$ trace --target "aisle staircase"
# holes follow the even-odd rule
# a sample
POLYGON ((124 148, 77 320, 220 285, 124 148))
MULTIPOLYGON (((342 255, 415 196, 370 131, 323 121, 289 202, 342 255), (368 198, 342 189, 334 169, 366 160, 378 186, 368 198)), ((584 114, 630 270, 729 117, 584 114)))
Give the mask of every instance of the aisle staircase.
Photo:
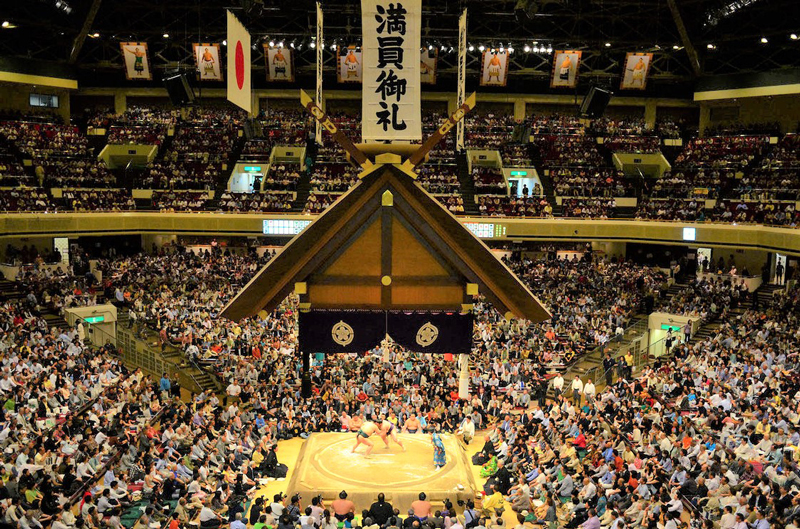
MULTIPOLYGON (((223 387, 218 377, 210 371, 193 364, 186 358, 181 349, 172 345, 168 345, 162 350, 161 354, 166 361, 181 367, 181 371, 195 380, 202 390, 211 393, 220 393, 223 387)), ((139 323, 138 328, 137 337, 147 343, 148 347, 155 350, 159 350, 161 346, 158 332, 146 325, 139 323)), ((130 322, 129 311, 124 308, 118 308, 117 321, 118 326, 128 327, 130 322)))
POLYGON ((463 201, 464 211, 464 215, 471 216, 479 216, 480 214, 476 203, 474 182, 470 172, 466 152, 456 154, 457 172, 460 184, 460 191, 463 201))

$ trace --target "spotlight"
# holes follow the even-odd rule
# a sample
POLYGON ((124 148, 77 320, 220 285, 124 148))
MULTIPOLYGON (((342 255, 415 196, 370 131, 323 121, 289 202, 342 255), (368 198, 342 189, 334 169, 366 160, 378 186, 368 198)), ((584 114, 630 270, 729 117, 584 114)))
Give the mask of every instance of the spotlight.
MULTIPOLYGON (((796 40, 798 39, 798 35, 794 33, 790 34, 790 39, 792 40, 796 40)), ((5 25, 4 27, 6 27, 5 25)))
POLYGON ((552 47, 548 46, 547 50, 545 51, 549 54, 551 54, 553 51, 552 47))
POLYGON ((335 51, 336 49, 336 45, 335 43, 331 45, 331 50, 335 51))
POLYGON ((284 47, 284 43, 285 42, 281 41, 278 44, 279 49, 284 47))
POLYGON ((446 50, 446 46, 442 45, 440 49, 441 52, 445 52, 446 50))
POLYGON ((484 45, 479 45, 478 50, 482 52, 486 49, 484 45))
POLYGON ((606 42, 605 45, 605 47, 611 47, 611 43, 610 42, 606 42))
POLYGON ((508 53, 511 54, 514 52, 514 48, 510 46, 508 49, 508 53))
POLYGON ((679 50, 680 48, 680 46, 678 45, 673 45, 673 50, 679 50))
POLYGON ((707 49, 714 50, 712 49, 716 49, 716 46, 714 44, 710 43, 708 44, 707 45, 707 49))
POLYGON ((433 45, 430 45, 429 43, 428 50, 431 51, 433 50, 433 45))
POLYGON ((96 32, 90 36, 92 36, 92 38, 99 38, 100 36, 100 34, 96 32))
POLYGON ((223 46, 227 46, 227 40, 223 40, 222 43, 223 46))
POLYGON ((290 45, 291 48, 294 49, 296 47, 294 42, 291 42, 290 45))
POLYGON ((499 50, 502 54, 505 51, 503 46, 502 45, 499 48, 499 50))
POLYGON ((534 46, 532 50, 533 50, 534 53, 538 53, 540 52, 540 48, 538 46, 534 46))
POLYGON ((531 47, 530 46, 526 44, 523 49, 525 51, 523 52, 529 53, 531 51, 531 47))
POLYGON ((10 26, 10 22, 8 21, 3 21, 2 23, 2 27, 4 28, 8 28, 10 26))
POLYGON ((313 49, 317 48, 316 47, 316 43, 317 42, 313 41, 310 43, 310 47, 313 49))
POLYGON ((270 40, 268 44, 270 48, 274 47, 275 45, 274 41, 270 40))
POLYGON ((468 51, 473 52, 475 48, 474 47, 473 45, 469 45, 468 47, 468 51))
POLYGON ((762 37, 760 40, 760 41, 762 44, 766 44, 768 43, 768 39, 766 37, 762 37))
POLYGON ((170 35, 168 33, 164 33, 163 36, 163 38, 168 39, 170 35))

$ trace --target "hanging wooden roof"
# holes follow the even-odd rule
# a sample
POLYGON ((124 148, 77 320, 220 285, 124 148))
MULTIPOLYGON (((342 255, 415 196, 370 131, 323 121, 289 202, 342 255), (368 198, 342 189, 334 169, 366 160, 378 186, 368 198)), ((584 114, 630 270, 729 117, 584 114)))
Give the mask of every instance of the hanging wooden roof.
POLYGON ((550 318, 550 314, 527 288, 489 249, 434 198, 396 165, 381 165, 347 192, 277 254, 222 311, 222 316, 234 320, 252 316, 262 310, 273 311, 297 286, 303 302, 312 308, 349 308, 399 310, 458 310, 470 302, 473 284, 503 314, 539 322, 550 318))

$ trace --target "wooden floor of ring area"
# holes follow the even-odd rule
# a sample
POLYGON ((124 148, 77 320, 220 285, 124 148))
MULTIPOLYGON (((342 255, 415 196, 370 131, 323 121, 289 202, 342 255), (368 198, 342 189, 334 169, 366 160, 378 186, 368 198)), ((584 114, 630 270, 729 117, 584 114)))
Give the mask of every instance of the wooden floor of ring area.
MULTIPOLYGON (((271 503, 274 495, 278 493, 284 493, 290 497, 295 493, 287 488, 293 476, 302 447, 306 440, 298 438, 278 442, 277 454, 279 462, 288 465, 288 472, 284 481, 270 480, 266 485, 259 487, 254 497, 264 496, 267 504, 271 503)), ((475 436, 466 450, 466 456, 471 461, 472 456, 477 453, 483 448, 486 432, 476 432, 475 436)), ((515 513, 507 503, 503 517, 504 525, 511 528, 518 524, 515 513)), ((473 475, 473 479, 480 491, 487 479, 480 477, 480 466, 470 465, 473 475)), ((392 505, 399 510, 402 517, 406 517, 410 505, 392 505)), ((371 505, 362 505, 356 504, 356 513, 360 514, 361 510, 368 509, 371 505)), ((301 504, 303 508, 310 503, 311 498, 303 497, 301 504)), ((376 451, 381 449, 382 443, 377 437, 373 439, 376 443, 376 451)), ((442 504, 434 503, 434 510, 442 509, 442 504)), ((431 448, 430 459, 431 468, 433 466, 433 452, 431 448)), ((463 508, 456 506, 456 510, 459 514, 463 513, 463 508)), ((366 450, 363 445, 359 449, 360 453, 366 450)), ((418 434, 429 439, 429 434, 418 434)), ((355 442, 355 434, 352 434, 353 442, 355 442)), ((375 497, 380 491, 375 490, 375 497)), ((326 506, 329 506, 329 501, 326 501, 326 506)))

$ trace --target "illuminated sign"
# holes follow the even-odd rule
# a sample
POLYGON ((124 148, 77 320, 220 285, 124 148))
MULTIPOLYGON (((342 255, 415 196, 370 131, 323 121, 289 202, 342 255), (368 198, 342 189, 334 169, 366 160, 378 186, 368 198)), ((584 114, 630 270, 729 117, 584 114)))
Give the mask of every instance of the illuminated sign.
POLYGON ((506 226, 501 224, 487 223, 465 223, 464 225, 475 235, 480 238, 498 238, 505 237, 506 233, 506 226))
POLYGON ((102 316, 95 316, 84 318, 85 323, 97 323, 104 322, 105 320, 105 316, 101 315, 102 316))
POLYGON ((261 172, 262 168, 261 166, 245 166, 244 169, 245 172, 261 172))
POLYGON ((696 228, 684 227, 683 230, 683 240, 686 241, 695 241, 696 239, 696 228))
POLYGON ((303 231, 303 229, 312 222, 308 220, 263 220, 263 234, 268 235, 296 235, 303 231))
POLYGON ((527 171, 519 170, 514 170, 510 171, 510 176, 524 177, 527 176, 528 172, 527 171))
POLYGON ((661 329, 664 330, 671 330, 675 332, 679 332, 682 328, 679 326, 665 324, 661 324, 661 329))

